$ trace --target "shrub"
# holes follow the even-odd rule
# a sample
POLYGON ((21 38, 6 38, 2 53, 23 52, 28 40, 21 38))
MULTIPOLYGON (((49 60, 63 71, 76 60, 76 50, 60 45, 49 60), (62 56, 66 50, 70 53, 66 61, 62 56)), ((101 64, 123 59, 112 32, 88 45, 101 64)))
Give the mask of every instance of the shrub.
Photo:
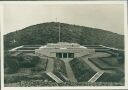
POLYGON ((9 58, 11 59, 7 61, 7 66, 5 66, 9 69, 7 69, 7 73, 16 73, 17 72, 19 68, 19 64, 17 59, 15 58, 9 58))
POLYGON ((35 56, 26 55, 24 56, 19 57, 20 67, 26 68, 35 67, 39 62, 39 57, 35 56), (22 59, 22 60, 21 61, 21 59, 22 59))
POLYGON ((12 75, 8 74, 10 75, 5 75, 4 78, 4 83, 13 83, 18 82, 22 80, 28 80, 28 77, 27 79, 26 75, 13 74, 12 75))
POLYGON ((10 84, 5 84, 5 87, 9 87, 7 86, 12 87, 17 87, 15 86, 20 87, 37 87, 46 86, 50 87, 57 86, 123 86, 125 85, 121 83, 111 82, 96 82, 92 83, 86 82, 65 82, 61 83, 51 82, 49 81, 45 82, 42 80, 32 80, 28 81, 21 81, 17 83, 12 84, 14 83, 11 84, 9 83, 10 84))
POLYGON ((39 67, 33 67, 31 70, 31 71, 36 72, 38 72, 44 70, 44 69, 45 68, 41 67, 37 66, 39 67))
POLYGON ((4 83, 14 83, 22 81, 36 80, 43 80, 45 79, 41 76, 43 75, 32 75, 18 74, 11 74, 13 75, 9 74, 7 75, 5 75, 4 78, 4 83))

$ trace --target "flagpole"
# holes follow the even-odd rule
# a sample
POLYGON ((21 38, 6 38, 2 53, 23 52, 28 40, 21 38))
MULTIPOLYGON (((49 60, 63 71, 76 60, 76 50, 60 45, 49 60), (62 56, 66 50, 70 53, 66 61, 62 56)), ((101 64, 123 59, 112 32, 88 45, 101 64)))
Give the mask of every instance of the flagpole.
POLYGON ((59 43, 60 41, 60 22, 57 21, 57 17, 56 20, 57 24, 58 23, 59 35, 59 43))
POLYGON ((59 43, 60 41, 60 22, 59 24, 59 43))

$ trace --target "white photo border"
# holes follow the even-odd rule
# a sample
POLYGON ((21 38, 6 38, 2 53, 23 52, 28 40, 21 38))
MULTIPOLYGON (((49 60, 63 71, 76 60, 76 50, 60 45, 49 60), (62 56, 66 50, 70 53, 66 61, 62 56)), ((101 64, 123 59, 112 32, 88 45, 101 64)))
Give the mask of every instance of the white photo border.
POLYGON ((1 89, 4 90, 27 90, 25 89, 30 90, 47 90, 51 89, 55 90, 72 89, 70 90, 75 89, 128 89, 128 70, 127 65, 128 67, 128 61, 126 59, 128 59, 128 26, 127 19, 128 21, 127 14, 127 1, 10 1, 12 2, 6 1, 2 1, 4 2, 0 2, 0 6, 2 9, 0 9, 1 10, 2 10, 3 13, 0 13, 1 22, 0 20, 1 25, 0 23, 1 29, 1 89), (67 86, 55 87, 57 86, 53 87, 4 87, 4 58, 3 58, 4 56, 3 49, 4 51, 3 47, 4 49, 3 40, 3 33, 4 29, 3 25, 4 19, 3 21, 4 14, 4 10, 3 12, 4 6, 4 5, 8 5, 11 4, 24 4, 26 5, 43 4, 41 5, 46 4, 61 4, 59 5, 64 4, 80 4, 78 5, 83 4, 81 5, 86 4, 123 4, 124 6, 124 32, 125 38, 124 38, 125 40, 125 86, 67 86))

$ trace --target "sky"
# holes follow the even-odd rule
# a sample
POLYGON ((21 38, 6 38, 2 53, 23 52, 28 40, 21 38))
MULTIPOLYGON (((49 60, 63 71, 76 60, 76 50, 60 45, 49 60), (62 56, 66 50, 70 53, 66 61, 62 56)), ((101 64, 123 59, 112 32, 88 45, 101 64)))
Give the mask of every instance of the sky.
POLYGON ((46 4, 28 4, 30 5, 24 4, 12 4, 8 5, 5 5, 4 10, 4 34, 18 30, 20 30, 26 27, 37 24, 41 23, 50 22, 55 22, 57 17, 57 21, 65 23, 78 25, 90 27, 102 29, 117 33, 119 34, 123 34, 124 32, 124 6, 121 4, 60 4, 50 4, 52 5, 46 4))
POLYGON ((2 26, 1 28, 2 24, 1 26, 2 18, 2 14, 1 16, 2 10, 2 6, 0 4, 0 32, 1 34, 1 30, 2 26))

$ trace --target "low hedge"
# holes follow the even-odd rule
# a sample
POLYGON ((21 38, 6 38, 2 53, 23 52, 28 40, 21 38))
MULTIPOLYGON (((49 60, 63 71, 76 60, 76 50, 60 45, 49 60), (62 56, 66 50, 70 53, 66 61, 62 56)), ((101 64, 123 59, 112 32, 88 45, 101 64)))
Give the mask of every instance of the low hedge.
POLYGON ((92 83, 86 82, 66 82, 62 83, 50 82, 45 82, 42 80, 32 80, 28 81, 21 81, 17 83, 12 84, 14 83, 5 84, 5 87, 37 87, 46 86, 50 87, 57 86, 124 86, 124 84, 123 83, 109 82, 96 82, 92 83))
POLYGON ((10 74, 12 75, 8 74, 10 75, 4 75, 4 83, 14 83, 22 81, 36 80, 45 80, 45 78, 46 76, 41 74, 33 75, 19 74, 10 74))

